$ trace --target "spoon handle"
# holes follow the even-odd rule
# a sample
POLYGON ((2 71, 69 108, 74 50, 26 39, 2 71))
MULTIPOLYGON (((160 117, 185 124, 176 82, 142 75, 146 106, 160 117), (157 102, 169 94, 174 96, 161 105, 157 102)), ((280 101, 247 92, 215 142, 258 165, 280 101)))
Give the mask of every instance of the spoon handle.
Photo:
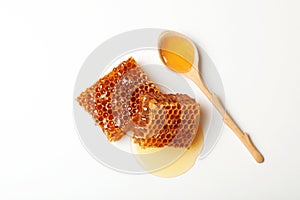
POLYGON ((189 72, 185 73, 185 76, 191 79, 202 91, 223 117, 223 120, 228 127, 232 129, 232 130, 248 150, 251 154, 254 159, 259 163, 261 163, 265 160, 263 156, 255 146, 247 133, 242 131, 237 124, 229 114, 215 93, 210 92, 203 80, 196 69, 193 67, 189 72))

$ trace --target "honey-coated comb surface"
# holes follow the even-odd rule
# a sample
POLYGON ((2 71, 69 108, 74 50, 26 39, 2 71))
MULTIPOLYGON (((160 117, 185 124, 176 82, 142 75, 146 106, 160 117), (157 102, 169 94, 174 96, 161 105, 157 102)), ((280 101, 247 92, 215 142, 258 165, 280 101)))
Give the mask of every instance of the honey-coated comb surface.
POLYGON ((192 142, 198 129, 200 117, 200 105, 195 100, 184 94, 165 94, 160 93, 156 94, 146 94, 140 97, 140 104, 139 111, 143 117, 143 118, 136 120, 138 121, 133 129, 133 138, 134 142, 139 144, 142 148, 171 146, 174 147, 188 148, 192 142))
POLYGON ((123 61, 119 66, 115 68, 108 74, 101 78, 94 84, 81 93, 77 100, 80 106, 82 106, 93 117, 96 122, 102 129, 109 141, 118 141, 133 125, 131 117, 136 118, 137 112, 137 107, 140 94, 151 93, 160 93, 158 87, 154 84, 137 64, 135 60, 131 57, 127 61, 123 61))

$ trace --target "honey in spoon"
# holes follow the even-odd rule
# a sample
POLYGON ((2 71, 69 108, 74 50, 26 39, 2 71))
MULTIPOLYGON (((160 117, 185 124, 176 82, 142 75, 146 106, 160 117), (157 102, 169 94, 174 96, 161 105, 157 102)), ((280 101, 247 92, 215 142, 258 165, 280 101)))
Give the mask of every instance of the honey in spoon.
POLYGON ((184 38, 176 35, 169 35, 167 36, 162 38, 159 43, 159 54, 164 64, 174 71, 181 73, 189 72, 193 65, 194 59, 194 46, 188 41, 184 38))

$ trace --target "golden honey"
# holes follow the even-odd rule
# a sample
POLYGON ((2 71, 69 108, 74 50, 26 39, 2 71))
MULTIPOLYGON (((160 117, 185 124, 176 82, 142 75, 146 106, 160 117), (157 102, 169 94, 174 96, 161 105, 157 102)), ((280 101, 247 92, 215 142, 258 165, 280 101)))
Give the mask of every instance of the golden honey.
POLYGON ((162 37, 164 38, 160 41, 159 48, 159 54, 161 58, 161 59, 164 63, 166 65, 171 69, 177 72, 182 73, 190 71, 194 61, 194 46, 186 39, 177 35, 169 35, 169 36, 162 37))
POLYGON ((202 128, 203 127, 199 126, 198 131, 192 143, 188 149, 171 147, 167 146, 163 150, 158 148, 143 148, 136 143, 132 142, 132 148, 135 153, 137 160, 143 169, 156 176, 167 178, 175 177, 183 174, 189 170, 193 167, 200 153, 203 146, 203 142, 204 140, 202 128), (163 160, 170 160, 170 157, 174 159, 173 162, 167 163, 163 160), (156 156, 144 156, 152 154, 156 156))

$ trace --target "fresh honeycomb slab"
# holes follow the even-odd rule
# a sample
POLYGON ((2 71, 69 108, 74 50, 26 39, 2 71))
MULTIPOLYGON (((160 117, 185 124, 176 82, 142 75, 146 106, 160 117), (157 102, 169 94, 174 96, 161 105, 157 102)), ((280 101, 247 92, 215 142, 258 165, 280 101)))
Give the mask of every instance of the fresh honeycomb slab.
POLYGON ((190 146, 197 132, 199 123, 200 113, 200 105, 195 100, 184 94, 165 94, 160 93, 156 94, 146 94, 140 97, 140 102, 139 113, 141 113, 142 118, 138 118, 133 129, 133 138, 134 142, 139 144, 143 148, 163 147, 168 146, 186 148, 190 146))
POLYGON ((102 78, 101 78, 94 84, 81 93, 77 100, 80 106, 81 106, 89 113, 104 132, 109 141, 118 141, 132 126, 132 121, 130 117, 137 118, 137 107, 140 94, 160 93, 159 88, 154 84, 137 64, 135 60, 131 57, 127 61, 123 61, 108 74, 102 78))

